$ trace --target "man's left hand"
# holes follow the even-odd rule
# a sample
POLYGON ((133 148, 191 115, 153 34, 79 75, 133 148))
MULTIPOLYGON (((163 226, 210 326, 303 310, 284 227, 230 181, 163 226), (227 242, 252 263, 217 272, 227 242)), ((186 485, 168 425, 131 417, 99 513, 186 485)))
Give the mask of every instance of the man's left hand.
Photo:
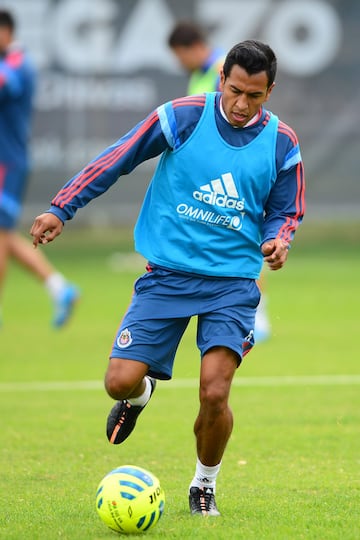
POLYGON ((270 270, 276 270, 281 269, 284 265, 287 259, 288 254, 289 244, 280 239, 273 239, 264 243, 261 248, 264 257, 264 261, 267 263, 270 270))

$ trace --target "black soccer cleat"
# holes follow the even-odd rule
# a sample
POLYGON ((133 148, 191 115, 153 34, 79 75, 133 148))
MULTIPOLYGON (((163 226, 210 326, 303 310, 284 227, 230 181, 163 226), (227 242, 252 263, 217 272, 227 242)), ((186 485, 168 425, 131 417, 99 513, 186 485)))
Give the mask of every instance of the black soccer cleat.
POLYGON ((192 515, 213 516, 219 516, 221 515, 216 506, 215 497, 213 488, 205 487, 201 488, 195 487, 191 487, 189 494, 189 501, 190 511, 192 515))
MULTIPOLYGON (((128 400, 125 399, 116 403, 111 410, 107 420, 107 435, 108 439, 111 444, 121 444, 130 434, 134 428, 138 417, 146 405, 142 406, 135 406, 130 404, 128 400)), ((156 380, 148 376, 151 384, 151 391, 150 398, 154 391, 156 384, 156 380)))

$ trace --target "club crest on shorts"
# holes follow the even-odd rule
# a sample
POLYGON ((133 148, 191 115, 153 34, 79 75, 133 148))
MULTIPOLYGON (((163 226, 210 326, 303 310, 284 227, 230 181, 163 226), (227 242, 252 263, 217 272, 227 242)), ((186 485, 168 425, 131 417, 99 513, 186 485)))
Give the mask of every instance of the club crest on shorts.
POLYGON ((125 348, 129 346, 132 342, 132 337, 131 333, 127 327, 126 329, 122 330, 120 334, 117 339, 117 344, 119 348, 125 348))

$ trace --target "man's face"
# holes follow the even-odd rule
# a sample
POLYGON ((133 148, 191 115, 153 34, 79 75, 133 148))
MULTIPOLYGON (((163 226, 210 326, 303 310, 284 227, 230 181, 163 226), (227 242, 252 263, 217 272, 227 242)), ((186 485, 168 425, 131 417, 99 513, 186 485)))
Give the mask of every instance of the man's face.
POLYGON ((230 124, 236 127, 243 127, 248 123, 250 119, 256 115, 263 103, 267 101, 274 86, 274 82, 269 88, 267 73, 263 71, 250 76, 243 68, 235 64, 226 80, 223 71, 221 74, 220 88, 223 93, 222 98, 222 103, 224 111, 230 124))
POLYGON ((182 67, 187 71, 191 73, 193 71, 198 69, 202 66, 207 54, 207 50, 205 49, 204 45, 196 43, 190 46, 177 46, 172 49, 182 67))
POLYGON ((0 54, 2 54, 5 52, 12 40, 12 33, 8 27, 0 25, 0 54))

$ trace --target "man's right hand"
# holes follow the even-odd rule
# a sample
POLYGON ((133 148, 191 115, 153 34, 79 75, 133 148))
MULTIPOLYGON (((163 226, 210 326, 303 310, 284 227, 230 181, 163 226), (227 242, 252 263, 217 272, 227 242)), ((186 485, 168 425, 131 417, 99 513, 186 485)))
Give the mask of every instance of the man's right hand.
POLYGON ((57 236, 61 234, 64 224, 58 217, 51 213, 43 213, 36 217, 29 233, 33 236, 33 243, 34 249, 40 244, 45 244, 50 242, 54 240, 57 236))

